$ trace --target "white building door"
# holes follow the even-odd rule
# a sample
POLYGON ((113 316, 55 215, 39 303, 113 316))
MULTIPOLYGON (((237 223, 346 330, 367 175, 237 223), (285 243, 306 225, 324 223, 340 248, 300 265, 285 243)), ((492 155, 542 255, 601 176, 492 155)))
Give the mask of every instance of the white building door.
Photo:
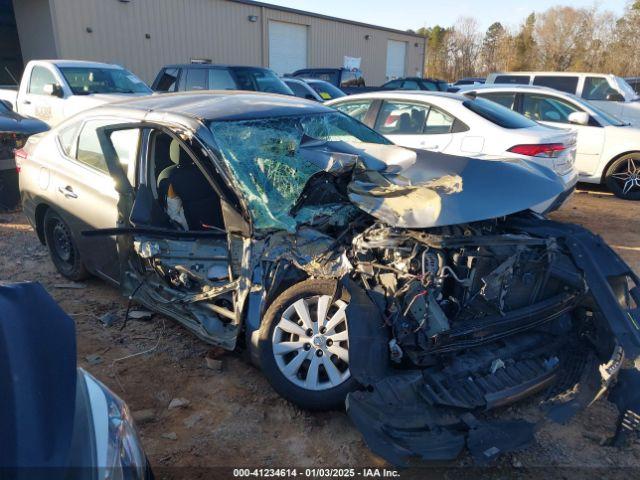
POLYGON ((269 21, 269 67, 278 74, 282 75, 288 73, 292 73, 297 70, 307 67, 307 26, 289 23, 273 21, 269 21))
POLYGON ((405 76, 405 65, 406 49, 407 43, 393 40, 388 40, 387 53, 386 80, 390 80, 400 78, 405 76))

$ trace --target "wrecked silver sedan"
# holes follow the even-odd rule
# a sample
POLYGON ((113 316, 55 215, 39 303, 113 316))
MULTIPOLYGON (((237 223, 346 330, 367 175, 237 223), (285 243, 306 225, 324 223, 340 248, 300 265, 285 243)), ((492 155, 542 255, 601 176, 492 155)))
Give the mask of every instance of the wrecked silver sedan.
MULTIPOLYGON (((611 390, 621 369, 640 354, 639 278, 600 238, 577 226, 555 223, 529 212, 528 208, 558 195, 564 187, 551 170, 522 160, 495 162, 398 148, 353 118, 320 105, 293 98, 253 93, 202 93, 150 97, 88 111, 29 143, 22 155, 21 180, 24 209, 61 273, 75 280, 90 272, 119 283, 125 294, 151 309, 175 318, 204 341, 229 349, 246 348, 279 394, 304 408, 319 409, 343 405, 371 449, 394 464, 405 465, 413 456, 428 460, 454 459, 466 446, 480 462, 529 442, 536 425, 487 413, 537 393, 549 419, 562 421, 611 390)), ((620 431, 632 430, 638 409, 625 394, 614 393, 624 399, 620 431)))

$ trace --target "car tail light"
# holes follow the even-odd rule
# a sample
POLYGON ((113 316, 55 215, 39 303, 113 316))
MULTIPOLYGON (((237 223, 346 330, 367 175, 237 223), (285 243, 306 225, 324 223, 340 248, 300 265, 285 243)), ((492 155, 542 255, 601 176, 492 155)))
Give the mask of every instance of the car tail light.
POLYGON ((21 148, 14 151, 14 155, 16 167, 16 171, 20 174, 22 160, 23 161, 28 159, 28 155, 27 151, 21 148))
POLYGON ((559 143, 553 143, 549 144, 522 144, 511 147, 508 151, 514 153, 526 156, 537 157, 543 157, 552 158, 558 156, 558 154, 566 149, 566 145, 559 143))

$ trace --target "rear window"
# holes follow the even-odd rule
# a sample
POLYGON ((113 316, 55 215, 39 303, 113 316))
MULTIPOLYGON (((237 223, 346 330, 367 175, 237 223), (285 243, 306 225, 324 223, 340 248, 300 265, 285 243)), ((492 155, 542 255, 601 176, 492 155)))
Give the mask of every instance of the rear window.
POLYGON ((529 128, 537 125, 537 123, 528 119, 522 115, 494 102, 480 98, 465 100, 463 106, 489 121, 503 128, 512 129, 529 128))
POLYGON ((528 85, 530 81, 530 76, 524 75, 499 75, 495 77, 494 83, 507 84, 517 84, 528 85))
POLYGON ((476 94, 480 97, 485 98, 492 101, 497 103, 509 109, 513 109, 516 95, 515 93, 507 92, 479 92, 476 94))
POLYGON ((306 98, 315 100, 315 97, 309 92, 305 86, 297 82, 285 80, 285 84, 293 91, 295 96, 301 98, 306 98))
POLYGON ((294 95, 291 90, 273 71, 264 68, 246 67, 234 67, 232 70, 238 85, 238 89, 242 90, 257 91, 289 95, 294 95))
POLYGON ((569 93, 575 94, 576 92, 578 81, 578 76, 536 76, 534 79, 533 84, 539 86, 543 86, 551 88, 569 93))
POLYGON ((295 77, 308 78, 312 78, 322 80, 330 83, 334 85, 338 85, 339 75, 339 71, 334 70, 332 71, 326 71, 319 70, 315 71, 304 70, 294 75, 295 77))

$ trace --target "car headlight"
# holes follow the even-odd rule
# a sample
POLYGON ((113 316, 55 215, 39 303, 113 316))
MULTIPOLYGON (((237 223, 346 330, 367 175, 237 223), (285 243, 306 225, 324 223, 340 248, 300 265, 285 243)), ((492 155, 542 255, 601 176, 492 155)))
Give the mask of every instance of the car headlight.
POLYGON ((95 464, 98 470, 98 478, 104 480, 145 479, 147 474, 147 460, 130 412, 127 406, 121 399, 95 378, 83 371, 86 384, 90 399, 96 446, 95 451, 95 464))

